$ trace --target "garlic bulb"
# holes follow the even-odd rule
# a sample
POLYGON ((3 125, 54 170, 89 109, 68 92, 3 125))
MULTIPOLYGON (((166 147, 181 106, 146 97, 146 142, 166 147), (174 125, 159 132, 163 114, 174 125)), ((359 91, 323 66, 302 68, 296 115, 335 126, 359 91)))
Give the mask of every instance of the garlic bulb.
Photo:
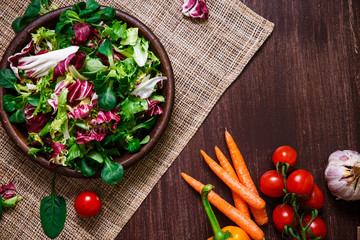
POLYGON ((325 177, 328 183, 328 187, 332 194, 343 200, 360 200, 360 181, 359 183, 360 175, 360 155, 358 152, 351 150, 345 150, 343 151, 337 151, 333 153, 329 156, 329 162, 327 167, 325 171, 325 177))

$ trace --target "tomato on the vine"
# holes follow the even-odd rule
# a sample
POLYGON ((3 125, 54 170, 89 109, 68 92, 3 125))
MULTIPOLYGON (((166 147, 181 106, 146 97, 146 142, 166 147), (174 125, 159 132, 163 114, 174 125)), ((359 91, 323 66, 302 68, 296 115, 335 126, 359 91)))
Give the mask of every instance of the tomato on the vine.
POLYGON ((278 162, 284 163, 288 163, 291 166, 296 166, 297 162, 297 153, 292 147, 288 146, 281 146, 275 150, 272 156, 272 161, 276 167, 278 162))
MULTIPOLYGON (((294 212, 293 208, 289 205, 287 204, 281 205, 283 204, 279 204, 274 210, 272 216, 274 224, 276 228, 279 232, 283 232, 286 225, 290 225, 293 223, 294 219, 294 212)), ((294 227, 297 227, 298 223, 297 219, 295 217, 294 227)))
POLYGON ((100 199, 99 196, 95 193, 91 191, 85 191, 80 194, 76 199, 74 205, 76 211, 79 216, 84 217, 91 217, 96 215, 100 212, 102 204, 100 199))
POLYGON ((316 209, 320 209, 323 205, 325 200, 324 195, 321 189, 315 184, 314 183, 314 187, 308 199, 300 202, 301 205, 300 205, 302 209, 307 209, 308 207, 316 209))
MULTIPOLYGON (((327 233, 327 228, 325 222, 318 216, 317 216, 310 225, 309 228, 306 233, 306 239, 312 239, 309 233, 309 231, 310 229, 315 238, 321 236, 322 238, 320 239, 324 239, 327 233)), ((312 215, 310 214, 305 214, 303 218, 303 227, 305 227, 311 220, 312 219, 312 215)))
POLYGON ((310 196, 311 193, 313 189, 314 185, 313 177, 311 173, 307 171, 302 169, 298 169, 293 172, 288 176, 287 181, 287 188, 288 192, 297 194, 298 195, 305 195, 310 196))
POLYGON ((260 188, 261 192, 268 196, 273 197, 280 197, 284 195, 284 191, 282 190, 286 187, 285 186, 282 174, 278 174, 276 170, 270 170, 262 175, 260 179, 260 188))

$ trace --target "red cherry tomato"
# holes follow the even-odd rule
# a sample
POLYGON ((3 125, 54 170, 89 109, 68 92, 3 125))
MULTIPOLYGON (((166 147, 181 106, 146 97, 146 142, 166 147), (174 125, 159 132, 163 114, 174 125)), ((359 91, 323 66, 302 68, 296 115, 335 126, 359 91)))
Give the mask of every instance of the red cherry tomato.
POLYGON ((305 170, 301 169, 297 170, 296 170, 289 175, 287 179, 287 188, 288 192, 297 194, 298 195, 305 195, 310 196, 314 186, 314 183, 312 174, 305 170))
MULTIPOLYGON (((321 218, 317 216, 310 225, 308 230, 306 233, 306 239, 312 239, 309 233, 309 231, 310 229, 315 238, 321 236, 322 238, 320 239, 324 239, 327 233, 327 228, 325 223, 321 218)), ((312 218, 312 215, 310 214, 305 214, 303 218, 303 225, 304 227, 309 223, 312 218)))
MULTIPOLYGON (((274 224, 276 228, 279 232, 283 232, 286 225, 290 225, 293 223, 294 219, 294 213, 293 209, 290 205, 286 204, 282 206, 282 204, 280 204, 274 209, 272 217, 274 224)), ((294 227, 297 227, 298 223, 297 219, 296 221, 295 219, 294 227)))
POLYGON ((281 146, 275 150, 272 156, 272 160, 275 166, 276 166, 278 162, 287 163, 291 166, 296 166, 297 162, 297 153, 292 147, 288 146, 281 146))
POLYGON ((268 196, 273 197, 280 197, 284 195, 284 191, 282 190, 286 187, 285 186, 283 178, 281 174, 278 174, 276 170, 270 170, 262 175, 260 179, 260 188, 261 192, 268 196))
POLYGON ((307 209, 308 207, 316 209, 320 209, 323 205, 325 200, 324 195, 321 189, 315 184, 314 183, 314 187, 311 194, 310 193, 309 199, 305 200, 306 201, 301 201, 301 205, 300 205, 302 209, 307 209))
POLYGON ((100 212, 102 204, 100 199, 99 196, 95 193, 91 191, 85 191, 80 194, 76 199, 74 205, 76 211, 79 216, 84 217, 91 217, 96 215, 100 212))

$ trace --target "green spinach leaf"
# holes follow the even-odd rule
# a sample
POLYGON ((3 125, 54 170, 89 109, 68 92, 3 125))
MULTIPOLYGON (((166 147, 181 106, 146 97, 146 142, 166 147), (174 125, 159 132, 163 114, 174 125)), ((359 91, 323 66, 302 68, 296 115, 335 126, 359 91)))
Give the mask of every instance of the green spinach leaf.
POLYGON ((51 195, 46 197, 41 200, 40 208, 40 212, 41 224, 44 231, 47 236, 53 239, 58 236, 61 232, 63 230, 66 218, 66 203, 64 198, 60 196, 55 195, 54 189, 55 187, 55 178, 56 176, 54 172, 52 180, 52 190, 51 195))
POLYGON ((13 123, 22 123, 26 121, 26 120, 23 113, 22 113, 21 109, 18 109, 17 111, 10 116, 9 121, 13 123))
POLYGON ((123 175, 123 168, 121 164, 116 162, 114 162, 107 158, 105 158, 104 165, 104 167, 101 173, 101 177, 106 183, 111 184, 115 184, 119 182, 122 179, 123 175))
POLYGON ((91 176, 95 174, 101 166, 98 162, 86 157, 80 160, 80 170, 84 176, 91 176))
POLYGON ((11 112, 15 110, 16 109, 15 106, 15 102, 17 97, 12 95, 4 95, 3 98, 3 107, 6 112, 11 112))
POLYGON ((105 111, 110 111, 115 107, 116 103, 116 97, 114 92, 112 88, 112 83, 111 81, 108 87, 107 85, 106 91, 99 95, 98 100, 98 104, 101 109, 105 111))
POLYGON ((16 85, 17 81, 17 79, 15 75, 11 69, 3 69, 1 70, 0 71, 0 86, 4 87, 5 88, 11 88, 16 90, 17 89, 16 85))
POLYGON ((37 94, 33 94, 27 97, 27 101, 32 105, 34 106, 38 106, 39 105, 40 97, 40 93, 35 93, 37 94))

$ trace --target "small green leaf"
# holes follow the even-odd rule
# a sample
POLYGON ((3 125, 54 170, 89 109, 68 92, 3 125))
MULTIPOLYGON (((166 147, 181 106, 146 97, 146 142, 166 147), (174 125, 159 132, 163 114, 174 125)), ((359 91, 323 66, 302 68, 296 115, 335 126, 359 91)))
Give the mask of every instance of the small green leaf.
POLYGON ((121 164, 116 162, 114 162, 108 159, 105 159, 104 166, 104 167, 101 173, 101 177, 106 183, 111 184, 115 184, 119 182, 122 179, 123 175, 123 168, 121 164))
POLYGON ((99 46, 98 51, 99 52, 102 54, 103 54, 108 57, 111 56, 112 56, 112 47, 111 40, 108 38, 99 46))
POLYGON ((110 111, 115 107, 116 103, 116 98, 115 94, 112 89, 112 84, 110 84, 106 89, 104 93, 100 94, 98 98, 98 104, 101 109, 105 111, 110 111))
POLYGON ((3 107, 6 112, 11 112, 15 110, 16 109, 15 107, 15 103, 16 97, 12 95, 4 95, 3 98, 3 107))
POLYGON ((95 23, 101 20, 111 20, 115 18, 116 10, 110 7, 108 7, 96 12, 90 16, 90 17, 85 20, 90 23, 95 23))
POLYGON ((4 87, 5 88, 11 88, 16 89, 16 85, 17 79, 15 75, 11 69, 3 69, 1 70, 0 71, 0 86, 4 87))
POLYGON ((155 116, 152 117, 144 122, 139 124, 132 129, 133 133, 134 132, 140 129, 150 129, 155 125, 157 117, 155 116))
POLYGON ((83 122, 74 122, 73 124, 78 127, 85 130, 90 131, 89 127, 83 122))
POLYGON ((32 105, 34 106, 38 106, 40 99, 40 93, 36 93, 38 94, 33 94, 27 97, 28 102, 32 105))
POLYGON ((88 158, 92 158, 91 159, 96 161, 101 164, 104 162, 104 158, 103 157, 101 153, 100 155, 100 153, 96 151, 94 151, 90 152, 87 156, 88 158))
POLYGON ((10 116, 9 121, 13 123, 22 123, 26 121, 26 120, 23 113, 22 113, 21 109, 18 109, 17 111, 10 116))
POLYGON ((148 135, 145 137, 144 138, 140 143, 142 145, 147 144, 150 140, 150 136, 148 135))
POLYGON ((140 141, 138 138, 132 138, 131 141, 128 142, 128 148, 129 152, 134 153, 138 152, 140 149, 141 148, 140 141))
POLYGON ((86 157, 80 160, 80 170, 83 174, 85 176, 91 176, 95 174, 101 166, 98 162, 86 157))
POLYGON ((32 0, 32 1, 26 10, 23 16, 18 18, 13 21, 12 26, 13 30, 17 33, 21 31, 25 26, 40 16, 41 6, 42 3, 41 0, 32 0))
POLYGON ((34 157, 35 158, 37 158, 36 154, 42 149, 34 148, 33 147, 29 149, 31 150, 28 151, 28 155, 30 155, 34 157))
POLYGON ((128 120, 134 117, 134 113, 135 114, 139 112, 144 111, 148 109, 148 105, 145 99, 137 98, 130 95, 121 103, 121 111, 120 113, 122 117, 124 117, 125 120, 128 120))
POLYGON ((2 204, 4 208, 7 207, 5 208, 11 207, 15 207, 17 203, 18 202, 22 200, 24 198, 21 196, 15 196, 13 197, 2 201, 2 204))
POLYGON ((84 18, 86 17, 98 9, 100 6, 96 1, 92 0, 88 0, 86 3, 85 7, 86 8, 81 11, 80 10, 79 16, 80 18, 84 18))

